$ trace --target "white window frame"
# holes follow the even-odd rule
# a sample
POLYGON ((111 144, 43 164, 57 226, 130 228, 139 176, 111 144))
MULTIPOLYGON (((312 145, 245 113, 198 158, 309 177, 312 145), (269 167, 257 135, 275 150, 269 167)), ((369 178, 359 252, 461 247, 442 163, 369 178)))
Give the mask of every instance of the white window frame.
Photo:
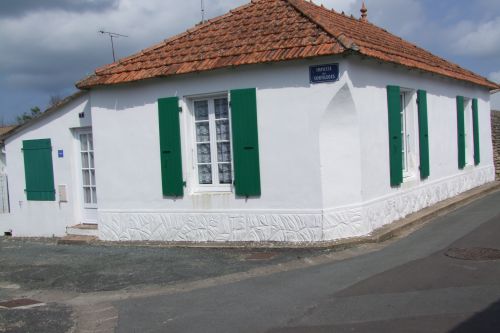
POLYGON ((184 101, 189 111, 187 117, 188 148, 191 163, 191 170, 188 181, 192 194, 201 193, 208 193, 212 192, 217 193, 225 192, 229 193, 233 192, 234 168, 233 140, 232 135, 232 126, 231 115, 230 98, 228 92, 219 92, 217 93, 203 94, 187 96, 184 101), (209 100, 209 110, 210 136, 212 177, 213 184, 200 184, 199 182, 196 131, 195 111, 194 106, 196 101, 202 101, 209 100), (229 130, 231 158, 231 180, 230 184, 220 184, 217 164, 217 141, 214 99, 227 98, 228 102, 229 130))
POLYGON ((93 133, 91 129, 87 129, 85 130, 79 130, 76 132, 77 140, 78 164, 78 168, 80 183, 79 190, 81 194, 81 201, 84 209, 98 209, 98 197, 96 194, 96 203, 85 203, 85 193, 84 188, 88 186, 91 190, 91 198, 93 198, 92 187, 94 187, 97 195, 96 173, 95 162, 95 146, 94 142, 92 151, 87 148, 86 154, 92 152, 94 155, 94 167, 90 169, 90 159, 89 162, 89 168, 83 168, 82 154, 83 153, 81 146, 81 135, 91 135, 93 143, 93 133), (83 171, 88 169, 90 180, 90 185, 84 185, 84 180, 83 171), (92 184, 92 178, 90 174, 94 170, 94 184, 92 184))
POLYGON ((464 127, 465 133, 464 131, 465 137, 465 158, 466 166, 469 167, 474 166, 474 152, 473 123, 472 100, 471 98, 464 97, 464 127))
POLYGON ((401 102, 402 146, 403 172, 403 176, 404 182, 411 181, 417 177, 419 162, 419 146, 417 98, 416 90, 407 88, 401 88, 400 97, 401 102))

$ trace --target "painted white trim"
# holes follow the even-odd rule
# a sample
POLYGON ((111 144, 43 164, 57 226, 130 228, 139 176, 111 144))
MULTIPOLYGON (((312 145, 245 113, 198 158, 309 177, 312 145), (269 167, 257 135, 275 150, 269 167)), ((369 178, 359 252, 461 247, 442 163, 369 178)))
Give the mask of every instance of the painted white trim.
MULTIPOLYGON (((76 181, 77 187, 75 190, 79 193, 76 197, 78 201, 77 204, 81 213, 81 223, 97 224, 98 220, 98 215, 97 211, 98 207, 98 203, 92 204, 85 203, 83 187, 82 161, 81 154, 81 145, 80 136, 84 134, 88 135, 92 135, 92 127, 74 128, 75 147, 75 151, 74 155, 76 172, 76 181)), ((95 163, 95 143, 93 143, 94 147, 94 172, 96 172, 95 163)), ((94 177, 94 181, 96 181, 96 177, 94 177)), ((96 187, 96 193, 97 191, 97 185, 96 187)))

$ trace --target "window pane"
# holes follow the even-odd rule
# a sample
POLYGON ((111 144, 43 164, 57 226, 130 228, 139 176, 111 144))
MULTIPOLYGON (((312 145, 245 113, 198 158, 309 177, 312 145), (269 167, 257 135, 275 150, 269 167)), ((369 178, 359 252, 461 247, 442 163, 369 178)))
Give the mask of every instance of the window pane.
POLYGON ((97 200, 96 189, 95 187, 92 187, 92 203, 97 204, 97 200))
POLYGON ((195 116, 195 120, 197 121, 204 120, 208 120, 208 101, 204 100, 206 101, 196 101, 194 102, 195 116))
POLYGON ((86 170, 84 170, 83 173, 83 185, 87 186, 91 185, 90 182, 90 171, 86 170))
POLYGON ((199 183, 202 184, 212 184, 212 170, 211 165, 199 165, 198 167, 199 179, 199 183))
POLYGON ((81 151, 87 151, 88 149, 87 135, 85 134, 81 134, 80 137, 81 147, 81 151))
POLYGON ((210 137, 209 122, 203 122, 201 123, 197 123, 196 126, 196 134, 197 142, 208 142, 210 141, 210 137))
POLYGON ((211 153, 210 144, 198 144, 197 147, 198 164, 199 163, 210 163, 211 161, 211 153))
POLYGON ((92 203, 91 196, 91 189, 89 187, 85 187, 84 190, 84 201, 87 205, 88 204, 92 203))
POLYGON ((229 125, 229 120, 219 120, 216 122, 216 126, 217 140, 220 141, 225 140, 223 141, 228 141, 230 140, 229 125))
POLYGON ((219 180, 221 184, 231 184, 232 179, 231 164, 219 164, 218 169, 219 167, 219 180))
POLYGON ((91 134, 89 134, 88 137, 88 149, 91 151, 93 151, 93 138, 91 134))
POLYGON ((81 153, 82 159, 82 168, 89 168, 89 162, 88 153, 81 153))
POLYGON ((230 143, 226 142, 228 143, 219 143, 217 144, 218 154, 218 162, 231 162, 231 150, 230 143))
POLYGON ((215 99, 214 104, 215 102, 215 113, 216 119, 227 118, 228 118, 228 102, 227 98, 224 98, 220 99, 215 99))
POLYGON ((89 153, 90 168, 94 168, 94 153, 89 153))
POLYGON ((95 176, 95 172, 93 169, 90 173, 91 179, 91 185, 95 185, 94 186, 96 185, 95 176))

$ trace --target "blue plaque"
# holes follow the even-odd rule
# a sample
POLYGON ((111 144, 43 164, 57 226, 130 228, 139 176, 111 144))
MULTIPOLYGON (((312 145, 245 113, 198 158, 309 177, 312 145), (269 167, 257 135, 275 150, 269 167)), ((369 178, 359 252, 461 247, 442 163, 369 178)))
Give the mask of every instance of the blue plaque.
POLYGON ((64 156, 64 151, 62 150, 58 150, 58 156, 59 158, 63 158, 64 156))
POLYGON ((323 65, 310 66, 309 70, 310 74, 310 83, 315 83, 334 82, 339 80, 339 64, 326 64, 323 65))

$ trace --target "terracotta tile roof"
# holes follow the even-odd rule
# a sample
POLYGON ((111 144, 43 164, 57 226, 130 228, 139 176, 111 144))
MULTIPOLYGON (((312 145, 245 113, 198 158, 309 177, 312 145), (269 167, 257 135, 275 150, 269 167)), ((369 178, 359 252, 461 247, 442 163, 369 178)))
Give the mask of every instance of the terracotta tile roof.
POLYGON ((370 23, 343 15, 303 0, 254 0, 250 3, 238 8, 145 50, 112 64, 97 69, 95 73, 77 83, 77 88, 86 89, 97 86, 131 82, 151 78, 175 75, 243 65, 353 53, 429 72, 495 89, 499 86, 478 75, 434 55, 370 23))

